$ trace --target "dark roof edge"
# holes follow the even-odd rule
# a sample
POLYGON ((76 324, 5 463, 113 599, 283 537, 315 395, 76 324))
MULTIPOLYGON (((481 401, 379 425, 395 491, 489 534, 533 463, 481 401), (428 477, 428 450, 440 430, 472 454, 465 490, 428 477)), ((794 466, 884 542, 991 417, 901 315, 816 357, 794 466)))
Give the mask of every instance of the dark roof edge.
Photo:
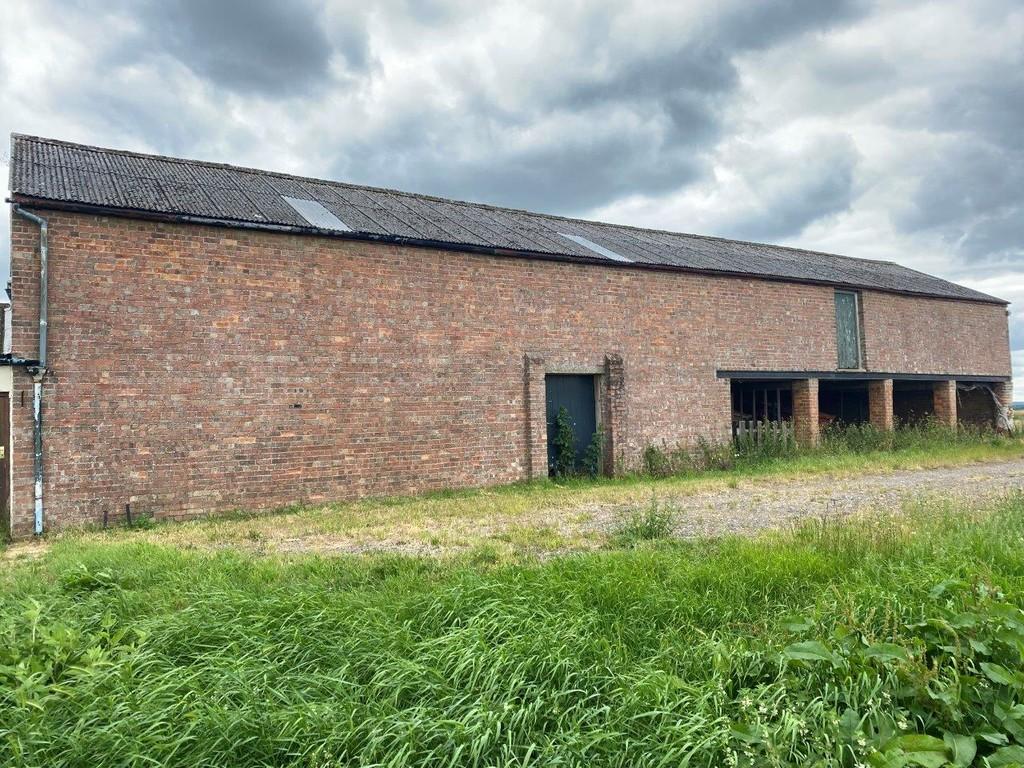
POLYGON ((958 297, 920 291, 901 290, 854 283, 781 276, 753 274, 747 272, 705 269, 638 262, 614 262, 606 259, 448 242, 398 236, 314 228, 206 217, 187 214, 157 212, 140 209, 113 207, 40 198, 13 192, 6 202, 45 209, 133 219, 182 223, 293 234, 324 236, 337 239, 383 243, 475 254, 593 265, 626 269, 638 269, 695 274, 752 280, 858 289, 890 294, 942 300, 989 304, 1008 306, 1010 301, 979 293, 978 297, 958 297))

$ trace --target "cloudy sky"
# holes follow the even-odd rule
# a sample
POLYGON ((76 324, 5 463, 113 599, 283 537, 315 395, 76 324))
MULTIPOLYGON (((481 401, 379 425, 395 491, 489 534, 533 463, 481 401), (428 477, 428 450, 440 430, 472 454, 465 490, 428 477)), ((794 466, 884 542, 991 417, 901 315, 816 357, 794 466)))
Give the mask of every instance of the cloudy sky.
MULTIPOLYGON (((803 246, 869 258, 892 259, 1010 300, 1017 398, 1024 401, 1024 5, 1018 0, 917 1, 807 0, 690 2, 409 0, 4 0, 0 6, 0 133, 15 131, 109 146, 220 161, 618 222, 803 246)), ((0 238, 0 260, 7 261, 7 234, 0 238)), ((4 205, 0 230, 7 232, 9 209, 4 205)))

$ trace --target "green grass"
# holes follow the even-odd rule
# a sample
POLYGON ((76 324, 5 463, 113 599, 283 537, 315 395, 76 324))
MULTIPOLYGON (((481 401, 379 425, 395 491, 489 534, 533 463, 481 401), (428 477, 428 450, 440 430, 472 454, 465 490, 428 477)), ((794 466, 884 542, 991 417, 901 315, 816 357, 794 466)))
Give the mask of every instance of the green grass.
POLYGON ((35 560, 10 566, 0 577, 0 765, 326 766, 331 765, 513 766, 944 765, 1009 765, 1024 738, 1022 653, 1024 638, 1024 496, 1019 494, 969 511, 933 501, 884 520, 816 523, 784 536, 685 543, 633 541, 632 548, 496 565, 486 549, 459 559, 254 557, 234 551, 194 552, 127 539, 101 543, 66 537, 35 560))
MULTIPOLYGON (((813 451, 736 452, 721 446, 709 447, 700 460, 713 468, 697 470, 691 464, 666 477, 655 477, 638 473, 612 478, 548 480, 479 489, 439 491, 412 496, 376 498, 256 514, 242 512, 170 525, 156 524, 151 530, 132 532, 132 537, 184 547, 218 548, 227 544, 270 553, 298 549, 354 548, 381 545, 402 551, 457 552, 484 545, 497 549, 503 557, 516 556, 524 550, 553 553, 603 546, 607 537, 585 530, 580 511, 597 504, 634 507, 646 504, 653 495, 663 499, 710 491, 744 488, 769 482, 776 486, 818 476, 842 477, 874 472, 943 467, 1024 458, 1024 439, 942 430, 931 426, 887 436, 865 430, 828 434, 825 446, 813 451)), ((115 531, 89 533, 94 541, 107 541, 120 535, 115 531)))

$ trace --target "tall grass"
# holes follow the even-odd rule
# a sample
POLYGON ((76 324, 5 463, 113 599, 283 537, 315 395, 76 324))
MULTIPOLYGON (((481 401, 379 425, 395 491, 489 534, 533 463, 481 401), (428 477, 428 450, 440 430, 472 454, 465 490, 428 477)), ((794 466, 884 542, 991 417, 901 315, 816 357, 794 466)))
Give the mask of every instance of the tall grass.
POLYGON ((1024 634, 1024 497, 1017 495, 988 510, 968 514, 939 503, 883 522, 819 523, 767 539, 673 543, 495 567, 388 557, 360 559, 259 559, 234 553, 200 554, 129 542, 87 546, 65 539, 38 561, 10 568, 0 580, 0 765, 395 766, 940 765, 958 756, 1002 766, 1020 743, 1021 651, 1024 634))
POLYGON ((957 449, 1006 448, 1021 445, 1021 434, 1005 435, 988 428, 964 425, 955 429, 944 426, 934 420, 925 420, 917 423, 899 425, 895 430, 881 430, 869 424, 835 424, 822 428, 820 443, 812 447, 799 446, 789 437, 781 433, 767 432, 759 437, 749 433, 730 442, 714 443, 701 438, 694 447, 677 446, 670 448, 650 444, 642 454, 639 472, 650 477, 684 476, 708 471, 747 470, 777 466, 783 461, 794 458, 827 460, 833 458, 879 454, 945 454, 957 449))
POLYGON ((677 508, 670 502, 659 501, 655 495, 643 508, 629 510, 624 517, 612 540, 619 546, 632 546, 639 542, 656 540, 668 538, 672 533, 679 515, 677 508))
POLYGON ((895 430, 880 430, 869 424, 834 425, 823 429, 821 443, 818 450, 825 453, 866 453, 882 451, 904 451, 938 449, 954 446, 968 446, 980 444, 1001 445, 1019 440, 1020 438, 999 433, 987 427, 964 424, 955 429, 945 426, 931 418, 916 423, 900 425, 895 430))

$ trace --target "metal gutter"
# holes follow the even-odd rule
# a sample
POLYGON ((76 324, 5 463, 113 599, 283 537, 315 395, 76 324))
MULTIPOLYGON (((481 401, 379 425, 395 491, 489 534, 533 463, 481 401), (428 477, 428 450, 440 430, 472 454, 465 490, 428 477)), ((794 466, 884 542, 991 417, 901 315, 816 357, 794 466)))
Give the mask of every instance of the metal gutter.
POLYGON ((995 297, 963 297, 919 291, 909 291, 858 283, 850 283, 775 275, 764 275, 738 271, 707 269, 640 262, 617 262, 609 259, 467 244, 391 235, 325 229, 198 216, 187 214, 153 212, 140 209, 110 207, 30 197, 14 193, 7 201, 27 204, 46 209, 141 220, 183 223, 239 229, 303 235, 311 235, 412 247, 418 247, 474 254, 592 265, 623 269, 636 268, 657 271, 765 281, 776 283, 815 285, 837 288, 850 288, 904 296, 1007 306, 1011 302, 995 297))
POLYGON ((715 376, 720 379, 755 380, 783 380, 812 379, 848 381, 866 381, 891 379, 901 381, 956 381, 993 383, 1010 381, 1011 377, 1006 375, 948 374, 934 374, 860 371, 822 371, 794 370, 784 371, 770 370, 726 370, 718 369, 715 376))
POLYGON ((13 207, 13 213, 34 223, 39 226, 40 235, 39 319, 38 342, 38 357, 34 365, 25 365, 33 379, 33 425, 34 447, 34 532, 37 536, 43 533, 43 454, 42 431, 42 382, 47 372, 48 285, 48 221, 24 209, 16 203, 13 207))

